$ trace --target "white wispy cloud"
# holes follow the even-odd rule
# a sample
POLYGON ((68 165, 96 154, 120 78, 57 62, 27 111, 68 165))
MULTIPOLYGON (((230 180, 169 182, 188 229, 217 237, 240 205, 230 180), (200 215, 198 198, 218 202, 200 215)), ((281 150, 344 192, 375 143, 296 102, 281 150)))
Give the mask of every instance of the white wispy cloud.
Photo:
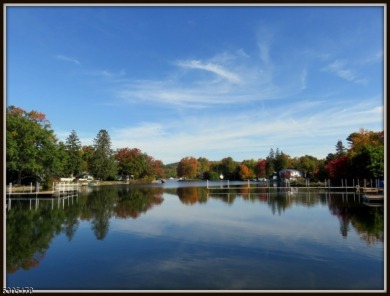
POLYGON ((270 56, 269 53, 269 48, 268 44, 264 43, 259 43, 258 45, 260 57, 262 61, 265 65, 269 65, 271 62, 270 56))
POLYGON ((381 50, 379 51, 377 51, 374 53, 365 58, 358 61, 359 64, 370 64, 379 62, 383 62, 383 51, 381 50))
POLYGON ((244 51, 245 50, 241 48, 236 51, 237 55, 238 55, 245 58, 250 58, 250 56, 244 51))
POLYGON ((117 78, 124 77, 126 75, 126 71, 122 69, 123 70, 117 71, 119 72, 114 72, 106 70, 102 70, 94 72, 93 74, 99 76, 107 78, 117 78))
POLYGON ((177 63, 177 65, 186 68, 203 70, 208 71, 217 75, 231 82, 238 83, 241 81, 240 77, 237 75, 229 71, 222 66, 217 64, 209 63, 202 63, 201 61, 195 60, 191 60, 187 61, 182 61, 177 63))
POLYGON ((358 84, 363 84, 367 83, 367 79, 366 78, 362 78, 357 75, 356 72, 349 67, 347 61, 338 59, 333 62, 333 63, 329 64, 322 69, 325 71, 327 71, 335 74, 341 78, 351 82, 360 83, 358 84))
POLYGON ((80 63, 78 59, 71 57, 60 54, 59 54, 55 56, 58 59, 64 61, 71 62, 75 64, 80 65, 80 63))
POLYGON ((189 116, 172 119, 166 123, 157 122, 143 123, 137 126, 114 130, 112 138, 113 143, 117 148, 124 147, 135 147, 167 163, 179 161, 183 157, 190 156, 199 157, 203 156, 213 160, 219 160, 225 157, 234 155, 235 160, 241 161, 240 155, 246 155, 255 159, 267 156, 270 148, 278 147, 288 154, 295 156, 301 156, 307 154, 322 158, 332 151, 337 139, 347 137, 346 130, 351 133, 363 126, 368 128, 372 127, 381 128, 381 118, 380 114, 383 109, 372 101, 354 105, 347 102, 341 103, 332 103, 320 101, 312 101, 292 103, 282 106, 272 108, 272 112, 257 110, 246 110, 229 114, 202 113, 194 117, 189 116), (326 146, 322 144, 331 139, 331 145, 326 146), (361 116, 365 114, 370 116, 361 116))

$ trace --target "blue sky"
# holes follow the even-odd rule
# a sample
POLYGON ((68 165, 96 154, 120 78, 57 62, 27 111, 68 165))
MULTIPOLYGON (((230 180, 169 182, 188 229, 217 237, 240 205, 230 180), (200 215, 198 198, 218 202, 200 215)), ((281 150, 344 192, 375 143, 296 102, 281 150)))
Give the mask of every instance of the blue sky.
POLYGON ((310 155, 321 158, 334 151, 339 138, 347 145, 346 136, 363 128, 376 131, 384 129, 384 6, 319 6, 315 7, 295 6, 224 6, 175 7, 171 6, 99 6, 8 6, 6 12, 6 103, 28 110, 36 110, 46 114, 58 138, 65 141, 72 129, 76 131, 83 145, 91 145, 100 129, 107 129, 111 138, 113 148, 138 148, 149 155, 166 163, 176 162, 185 156, 205 157, 213 161, 230 156, 236 161, 265 158, 271 149, 278 148, 292 157, 310 155))

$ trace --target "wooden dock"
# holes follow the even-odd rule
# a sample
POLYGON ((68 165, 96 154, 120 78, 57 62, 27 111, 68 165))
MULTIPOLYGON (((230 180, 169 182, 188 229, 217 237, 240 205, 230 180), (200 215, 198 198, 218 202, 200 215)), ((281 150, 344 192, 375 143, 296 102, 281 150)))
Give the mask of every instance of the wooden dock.
POLYGON ((70 196, 75 194, 78 193, 78 192, 80 188, 79 184, 56 183, 53 183, 53 188, 52 190, 40 191, 38 187, 34 192, 31 187, 29 191, 25 192, 26 191, 13 190, 12 185, 8 186, 7 190, 6 195, 10 197, 13 196, 18 196, 35 197, 39 196, 52 197, 57 197, 70 196))

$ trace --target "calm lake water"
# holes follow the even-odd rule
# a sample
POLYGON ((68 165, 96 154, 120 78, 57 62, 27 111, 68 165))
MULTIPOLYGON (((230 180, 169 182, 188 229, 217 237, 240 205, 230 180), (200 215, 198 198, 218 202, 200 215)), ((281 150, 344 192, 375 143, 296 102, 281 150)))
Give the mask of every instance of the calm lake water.
POLYGON ((11 206, 6 213, 6 283, 8 287, 32 287, 37 290, 385 290, 384 242, 384 206, 368 206, 355 194, 299 190, 248 188, 246 183, 230 183, 230 190, 220 187, 220 183, 209 183, 215 188, 207 190, 205 183, 181 182, 170 181, 166 183, 146 186, 108 186, 85 188, 76 197, 60 200, 12 200, 11 206))

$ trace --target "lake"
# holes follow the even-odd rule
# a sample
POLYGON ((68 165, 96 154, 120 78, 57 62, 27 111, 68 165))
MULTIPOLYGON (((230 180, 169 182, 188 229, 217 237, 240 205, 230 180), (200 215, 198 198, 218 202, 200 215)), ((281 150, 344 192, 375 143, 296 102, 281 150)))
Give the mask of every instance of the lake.
POLYGON ((366 205, 358 194, 348 192, 309 191, 303 188, 259 188, 253 182, 249 189, 246 182, 231 182, 228 189, 226 183, 210 181, 208 189, 205 182, 184 182, 170 181, 164 184, 84 187, 76 196, 63 199, 38 199, 12 200, 6 214, 6 286, 11 287, 31 287, 35 290, 220 290, 360 290, 381 291, 385 290, 384 237, 384 205, 366 205))

